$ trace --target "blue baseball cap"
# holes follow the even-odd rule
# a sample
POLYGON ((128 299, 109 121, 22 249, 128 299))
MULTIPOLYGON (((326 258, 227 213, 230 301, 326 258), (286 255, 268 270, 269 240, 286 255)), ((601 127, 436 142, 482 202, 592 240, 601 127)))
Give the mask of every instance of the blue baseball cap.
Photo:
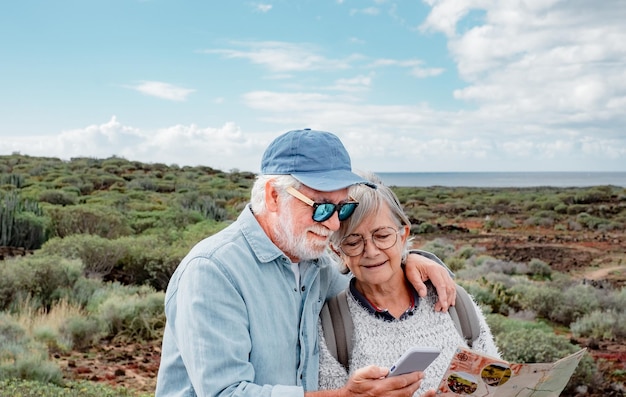
POLYGON ((350 157, 339 138, 332 133, 307 129, 289 131, 278 137, 268 146, 263 155, 261 165, 261 173, 265 175, 291 175, 303 184, 313 189, 326 192, 338 190, 360 183, 369 184, 369 182, 356 174, 352 172, 350 157))

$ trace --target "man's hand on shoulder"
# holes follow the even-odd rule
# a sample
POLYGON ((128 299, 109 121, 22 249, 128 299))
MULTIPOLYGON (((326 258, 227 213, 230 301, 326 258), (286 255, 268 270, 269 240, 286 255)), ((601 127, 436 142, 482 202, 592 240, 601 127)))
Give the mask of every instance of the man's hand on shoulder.
POLYGON ((450 306, 454 305, 456 298, 456 290, 455 283, 451 276, 448 268, 422 255, 416 253, 412 253, 407 256, 405 267, 405 274, 420 296, 426 296, 427 292, 425 281, 430 280, 437 290, 438 300, 435 306, 435 310, 446 312, 450 306))

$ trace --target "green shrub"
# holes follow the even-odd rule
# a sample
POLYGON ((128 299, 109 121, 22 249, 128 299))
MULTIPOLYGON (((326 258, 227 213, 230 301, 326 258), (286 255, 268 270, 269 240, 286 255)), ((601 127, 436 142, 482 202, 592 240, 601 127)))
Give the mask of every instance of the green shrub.
POLYGON ((596 339, 615 340, 620 340, 626 337, 626 311, 606 310, 597 309, 589 313, 578 319, 570 325, 570 329, 575 336, 580 337, 591 337, 596 339))
POLYGON ((516 331, 540 330, 541 331, 547 333, 553 332, 552 327, 544 322, 534 321, 527 321, 513 318, 498 314, 488 314, 486 317, 487 322, 494 337, 498 337, 499 335, 506 334, 516 331))
POLYGON ((466 260, 462 258, 457 256, 453 256, 446 259, 445 263, 452 272, 456 272, 460 270, 465 268, 466 260))
POLYGON ((12 239, 7 246, 22 247, 29 250, 32 250, 40 248, 47 238, 47 232, 49 228, 49 219, 45 217, 39 216, 31 212, 20 212, 15 214, 12 239))
POLYGON ((128 225, 126 220, 120 212, 111 207, 103 205, 87 204, 82 204, 69 207, 47 207, 46 212, 49 216, 51 221, 50 227, 52 236, 65 237, 74 234, 92 234, 111 239, 131 234, 132 230, 128 225))
POLYGON ((119 274, 124 276, 115 279, 125 284, 135 284, 137 285, 148 284, 159 290, 164 290, 173 272, 185 254, 176 250, 169 241, 165 240, 162 236, 146 235, 135 237, 126 237, 116 240, 117 244, 124 250, 125 256, 119 259, 119 274))
POLYGON ((588 228, 593 230, 602 229, 606 229, 610 223, 607 219, 599 218, 584 212, 577 215, 576 220, 578 223, 588 228))
POLYGON ((28 300, 41 307, 49 308, 51 304, 62 296, 62 291, 72 287, 82 272, 82 264, 78 261, 73 261, 55 256, 41 256, 35 255, 26 257, 18 257, 4 261, 3 266, 0 266, 0 310, 16 309, 21 302, 28 300))
POLYGON ((444 262, 448 259, 447 258, 453 255, 456 250, 454 245, 446 240, 442 239, 436 239, 426 243, 419 248, 434 254, 444 262))
MULTIPOLYGON (((540 329, 532 328, 530 329, 521 329, 511 330, 505 333, 500 333, 495 337, 497 346, 498 346, 504 359, 510 362, 531 363, 546 363, 555 361, 579 350, 581 348, 571 344, 567 338, 554 334, 552 330, 547 332, 540 329)), ((570 395, 576 387, 583 385, 588 385, 592 380, 596 372, 596 368, 592 358, 588 355, 585 355, 579 364, 563 392, 563 395, 570 395)))
POLYGON ((48 354, 46 346, 37 342, 28 336, 25 330, 10 317, 0 312, 0 380, 14 378, 35 380, 46 382, 60 383, 62 379, 62 373, 59 367, 48 360, 48 354))
POLYGON ((143 288, 139 293, 130 295, 112 295, 99 306, 98 311, 98 319, 108 327, 108 337, 128 342, 153 340, 161 336, 165 323, 165 318, 163 305, 164 299, 164 293, 155 291, 149 288, 143 288))
POLYGON ((75 205, 77 201, 77 195, 64 190, 46 190, 40 193, 39 197, 39 201, 55 205, 59 205, 63 206, 70 205, 75 205))
POLYGON ((209 196, 202 196, 196 192, 193 192, 184 194, 178 198, 178 202, 183 209, 195 211, 201 214, 204 219, 211 219, 217 221, 222 221, 227 219, 227 211, 223 206, 218 204, 216 200, 209 196))
MULTIPOLYGON (((475 281, 471 282, 465 281, 459 281, 459 284, 463 286, 479 305, 489 307, 492 313, 508 314, 510 310, 508 303, 509 298, 506 294, 506 289, 502 283, 488 283, 483 281, 482 284, 475 281)), ((463 278, 459 278, 459 280, 464 280, 463 278)))
POLYGON ((580 317, 593 311, 600 307, 600 302, 596 290, 590 286, 568 282, 545 282, 543 283, 536 283, 518 284, 512 287, 510 293, 514 295, 514 299, 518 304, 520 310, 530 310, 535 312, 539 316, 544 318, 566 326, 580 317))
POLYGON ((147 397, 151 394, 143 394, 137 393, 122 387, 115 387, 105 384, 88 381, 66 382, 60 385, 37 381, 16 379, 10 379, 6 380, 0 380, 0 390, 2 390, 2 396, 21 397, 147 397))
POLYGON ((78 350, 84 350, 96 344, 105 334, 104 325, 101 324, 98 318, 81 316, 73 316, 66 321, 60 328, 60 336, 65 338, 71 341, 71 348, 78 350))
POLYGON ((577 319, 598 309, 600 305, 597 295, 597 291, 592 287, 587 285, 577 284, 560 291, 561 295, 560 303, 553 307, 548 316, 549 319, 558 323, 568 326, 577 319))
POLYGON ((54 238, 46 242, 38 254, 43 255, 55 255, 70 259, 80 259, 83 264, 84 274, 88 277, 103 277, 108 275, 114 268, 122 257, 126 256, 125 247, 117 241, 104 238, 97 235, 78 234, 74 234, 63 238, 54 238))
POLYGON ((532 258, 528 265, 529 276, 536 280, 550 280, 551 278, 552 270, 549 265, 545 262, 536 258, 532 258))
POLYGON ((38 249, 45 240, 47 233, 48 222, 37 202, 22 198, 18 193, 13 191, 5 193, 0 191, 0 246, 22 247, 28 249, 38 249))

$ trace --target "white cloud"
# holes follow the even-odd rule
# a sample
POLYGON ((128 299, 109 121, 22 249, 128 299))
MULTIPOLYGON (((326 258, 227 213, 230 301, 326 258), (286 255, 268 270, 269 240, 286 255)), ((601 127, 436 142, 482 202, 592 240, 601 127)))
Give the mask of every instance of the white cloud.
POLYGON ((368 8, 355 9, 351 9, 350 11, 350 15, 354 15, 361 14, 365 15, 374 16, 379 15, 380 11, 378 8, 374 7, 366 7, 368 8))
POLYGON ((626 159, 626 135, 608 141, 604 136, 585 133, 584 129, 573 129, 567 125, 544 123, 540 120, 524 120, 522 114, 514 118, 500 117, 482 109, 474 112, 462 111, 437 111, 425 105, 404 105, 394 106, 368 105, 353 97, 326 95, 311 93, 289 93, 258 91, 243 95, 246 105, 263 113, 262 121, 289 128, 293 126, 305 126, 335 132, 342 138, 352 154, 354 164, 363 169, 421 171, 537 170, 535 171, 583 169, 610 158, 609 167, 616 167, 620 156, 626 159))
POLYGON ((318 49, 312 45, 301 43, 291 43, 271 41, 262 41, 258 42, 237 42, 232 44, 238 47, 245 48, 241 50, 233 49, 214 49, 201 51, 205 53, 218 54, 230 59, 246 59, 255 64, 261 65, 274 72, 284 73, 285 72, 297 72, 317 70, 335 70, 348 69, 350 66, 350 57, 342 60, 338 59, 330 59, 318 54, 318 49))
POLYGON ((408 60, 384 59, 378 59, 371 63, 370 67, 389 67, 393 66, 405 68, 410 68, 409 74, 416 77, 421 78, 432 77, 437 76, 443 73, 446 70, 442 68, 427 68, 423 66, 424 61, 416 59, 408 60))
POLYGON ((272 5, 270 4, 256 4, 255 7, 256 10, 260 12, 265 13, 269 12, 272 8, 272 5))
POLYGON ((189 95, 196 90, 179 87, 168 83, 156 81, 143 81, 138 84, 133 86, 127 86, 127 87, 147 95, 174 101, 185 101, 189 95))
POLYGON ((73 157, 107 158, 113 155, 131 160, 153 163, 160 163, 186 165, 205 165, 227 171, 235 168, 255 172, 259 169, 261 153, 274 135, 260 133, 244 134, 238 126, 233 123, 227 123, 218 127, 200 127, 196 125, 176 125, 159 129, 155 131, 124 125, 113 116, 107 123, 90 125, 82 128, 63 131, 53 137, 45 136, 13 137, 0 140, 0 152, 17 152, 35 156, 52 156, 67 160, 73 157))
POLYGON ((369 90, 372 80, 372 75, 367 76, 361 75, 351 78, 339 79, 335 82, 333 86, 329 87, 329 89, 338 91, 351 92, 356 92, 369 90))
MULTIPOLYGON (((450 54, 457 64, 460 77, 466 81, 467 85, 454 91, 454 98, 476 104, 475 115, 491 125, 500 126, 508 119, 511 126, 508 130, 519 130, 514 125, 525 125, 524 131, 532 130, 534 136, 566 134, 579 142, 577 148, 590 146, 582 143, 585 136, 606 136, 626 124, 626 114, 623 109, 626 102, 626 32, 623 22, 626 18, 626 3, 619 0, 608 0, 600 3, 580 1, 551 0, 492 2, 484 0, 459 1, 453 0, 429 0, 433 8, 422 26, 423 30, 439 31, 447 35, 450 54), (473 25, 465 21, 473 12, 481 13, 481 19, 472 19, 473 25)), ((549 145, 532 147, 548 156, 548 151, 560 152, 571 146, 554 142, 549 145)), ((610 157, 607 142, 601 142, 599 138, 589 138, 598 149, 610 157)))

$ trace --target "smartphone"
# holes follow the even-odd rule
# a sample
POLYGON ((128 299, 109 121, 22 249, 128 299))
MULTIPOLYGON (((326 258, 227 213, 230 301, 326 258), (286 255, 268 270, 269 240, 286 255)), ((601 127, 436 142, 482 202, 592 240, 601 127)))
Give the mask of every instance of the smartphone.
POLYGON ((400 375, 416 371, 423 371, 437 358, 440 353, 439 349, 431 347, 413 347, 408 350, 394 363, 390 369, 388 376, 393 376, 400 375))

